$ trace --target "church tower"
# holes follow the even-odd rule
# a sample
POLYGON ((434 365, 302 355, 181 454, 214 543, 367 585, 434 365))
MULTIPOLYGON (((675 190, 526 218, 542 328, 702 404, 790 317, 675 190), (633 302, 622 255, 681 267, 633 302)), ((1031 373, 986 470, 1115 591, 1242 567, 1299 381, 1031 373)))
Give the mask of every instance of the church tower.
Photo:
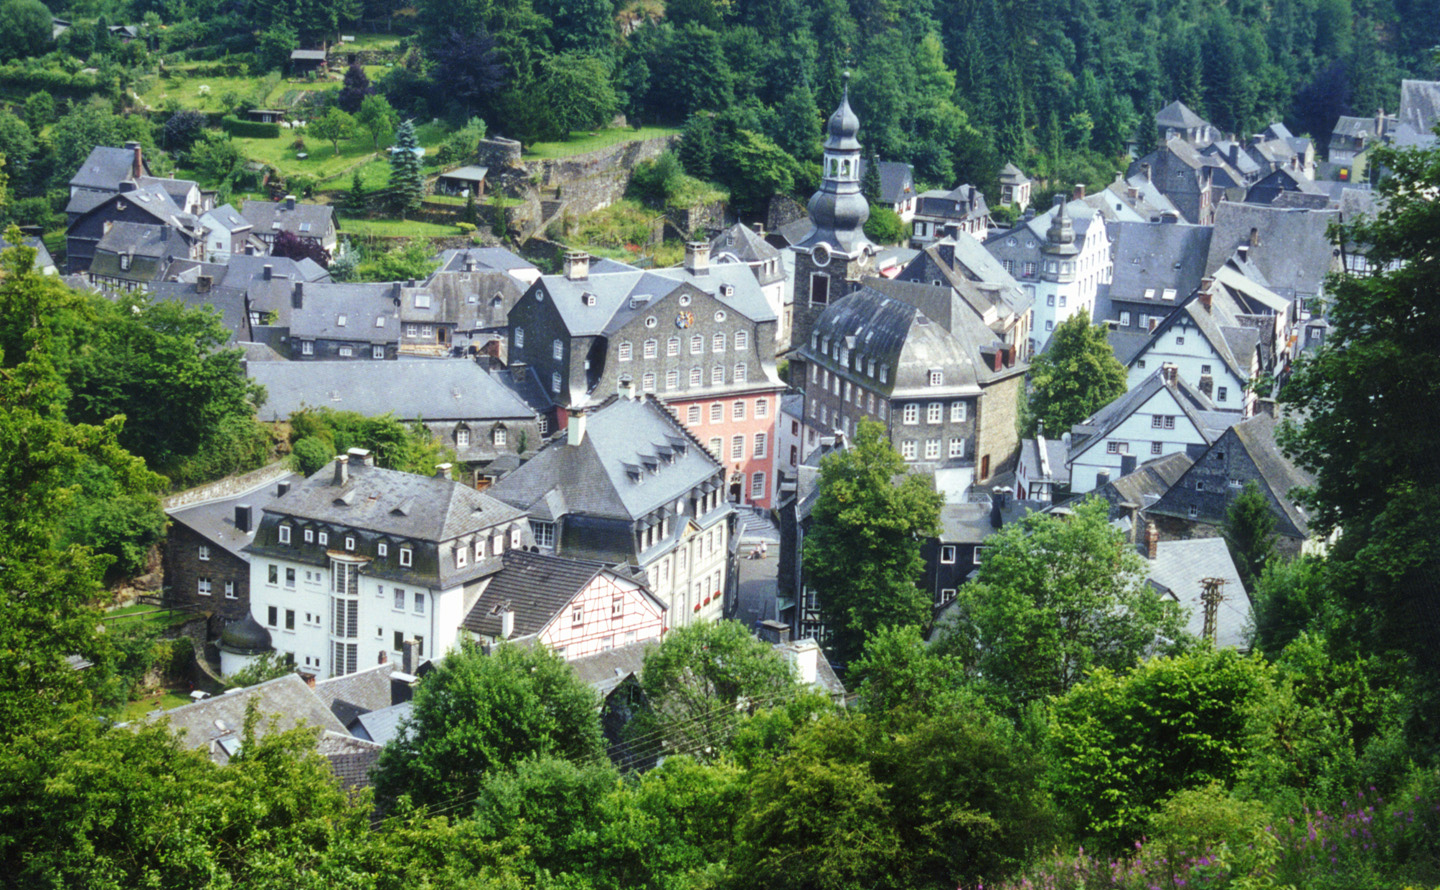
POLYGON ((869 216, 869 206, 861 190, 860 173, 861 145, 857 138, 860 122, 848 102, 848 72, 841 103, 827 123, 820 189, 809 200, 808 211, 813 228, 807 237, 794 247, 795 278, 791 346, 797 347, 806 342, 815 321, 828 304, 855 290, 864 277, 873 273, 876 248, 864 234, 863 227, 869 216))

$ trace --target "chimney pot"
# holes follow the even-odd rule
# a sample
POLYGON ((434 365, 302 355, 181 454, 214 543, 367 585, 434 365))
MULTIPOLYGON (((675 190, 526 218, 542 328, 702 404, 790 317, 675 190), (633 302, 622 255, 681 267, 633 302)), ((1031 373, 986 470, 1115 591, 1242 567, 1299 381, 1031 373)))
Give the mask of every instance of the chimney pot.
POLYGON ((237 505, 235 508, 235 523, 237 530, 243 533, 249 533, 251 529, 252 510, 250 505, 237 505))
POLYGON ((786 623, 771 619, 761 622, 757 632, 761 640, 772 645, 783 644, 790 642, 790 626, 786 623))
POLYGON ((285 210, 292 211, 296 208, 296 197, 293 195, 286 195, 284 202, 285 210))
POLYGON ((500 635, 502 639, 510 639, 514 633, 515 612, 508 601, 502 605, 500 614, 501 622, 501 628, 500 635))
POLYGON ((1073 200, 1083 200, 1086 194, 1086 185, 1083 183, 1076 183, 1073 187, 1073 200))

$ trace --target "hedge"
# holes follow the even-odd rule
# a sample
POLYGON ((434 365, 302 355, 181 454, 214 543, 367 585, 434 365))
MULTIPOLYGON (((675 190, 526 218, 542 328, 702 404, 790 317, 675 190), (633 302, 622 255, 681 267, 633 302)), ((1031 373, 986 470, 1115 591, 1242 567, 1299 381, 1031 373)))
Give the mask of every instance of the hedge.
POLYGON ((227 116, 223 118, 221 126, 228 133, 233 136, 245 138, 279 138, 281 129, 278 123, 267 123, 245 120, 227 116))

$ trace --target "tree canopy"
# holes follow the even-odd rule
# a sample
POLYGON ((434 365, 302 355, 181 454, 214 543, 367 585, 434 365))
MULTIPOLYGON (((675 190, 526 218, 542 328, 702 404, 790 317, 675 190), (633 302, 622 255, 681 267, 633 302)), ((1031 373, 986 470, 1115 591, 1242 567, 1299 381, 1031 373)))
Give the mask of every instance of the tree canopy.
POLYGON ((812 526, 804 542, 803 559, 807 584, 817 592, 822 618, 829 634, 827 644, 842 662, 859 655, 868 636, 886 626, 929 625, 931 599, 917 584, 923 570, 922 539, 938 533, 939 510, 944 500, 929 477, 907 473, 905 463, 891 445, 882 424, 861 419, 852 445, 822 458, 818 497, 812 512, 812 526))
POLYGON ((1033 435, 1042 423, 1045 434, 1056 439, 1127 391, 1126 369, 1115 357, 1103 325, 1093 324, 1084 313, 1071 316, 1053 331, 1048 349, 1034 358, 1031 368, 1026 435, 1033 435))

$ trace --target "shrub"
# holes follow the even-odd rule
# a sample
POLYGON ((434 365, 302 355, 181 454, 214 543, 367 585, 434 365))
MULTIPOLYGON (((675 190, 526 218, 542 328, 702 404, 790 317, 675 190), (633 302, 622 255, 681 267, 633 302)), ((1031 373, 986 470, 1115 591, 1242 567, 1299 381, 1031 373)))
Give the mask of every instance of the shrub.
POLYGON ((279 138, 281 129, 278 123, 267 123, 244 120, 227 116, 222 121, 221 127, 230 135, 245 138, 279 138))

